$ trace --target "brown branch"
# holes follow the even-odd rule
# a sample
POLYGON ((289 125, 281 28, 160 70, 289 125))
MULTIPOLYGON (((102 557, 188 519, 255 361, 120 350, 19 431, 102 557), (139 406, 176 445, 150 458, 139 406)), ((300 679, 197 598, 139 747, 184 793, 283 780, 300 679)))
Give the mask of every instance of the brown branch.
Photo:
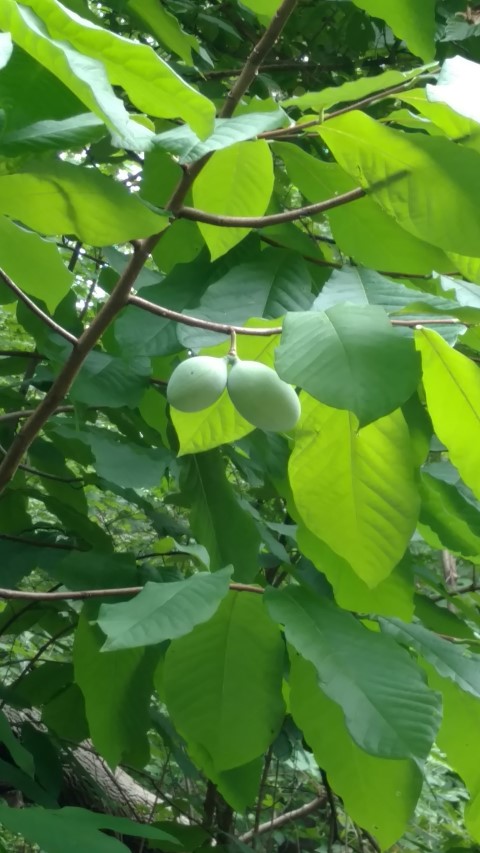
POLYGON ((31 358, 35 359, 40 360, 41 356, 35 351, 28 351, 17 349, 0 349, 0 357, 10 357, 25 358, 29 359, 31 358))
POLYGON ((353 102, 349 105, 325 114, 322 121, 326 121, 351 111, 362 108, 406 90, 419 82, 420 77, 416 77, 406 82, 375 93, 358 101, 353 102))
MULTIPOLYGON (((300 70, 314 70, 318 73, 328 73, 332 71, 341 70, 345 68, 345 62, 336 64, 324 65, 314 61, 290 60, 279 60, 281 61, 270 63, 262 63, 258 68, 257 73, 270 72, 276 72, 300 70)), ((202 72, 201 76, 205 79, 222 79, 232 77, 238 77, 242 70, 241 66, 237 68, 223 69, 202 72)))
POLYGON ((299 0, 284 0, 281 4, 259 42, 255 45, 234 85, 228 94, 222 109, 219 114, 221 118, 228 118, 232 116, 243 95, 248 89, 257 75, 263 60, 276 42, 299 0))
POLYGON ((326 803, 326 796, 324 795, 316 798, 312 801, 294 810, 285 813, 271 820, 259 825, 256 832, 252 829, 239 836, 238 840, 245 844, 250 841, 257 835, 262 834, 279 828, 290 822, 294 821, 311 813, 326 803))
POLYGON ((10 278, 3 269, 0 268, 0 277, 4 283, 16 296, 19 299, 46 325, 54 331, 72 344, 76 344, 77 339, 74 335, 54 321, 51 317, 41 310, 10 278))
POLYGON ((356 188, 347 192, 323 201, 280 213, 256 217, 245 217, 229 216, 209 213, 192 207, 184 206, 178 210, 177 217, 222 227, 234 227, 261 228, 282 223, 294 221, 330 210, 349 203, 365 196, 367 192, 361 188, 356 188))
MULTIPOLYGON (((153 303, 141 297, 135 296, 130 296, 127 303, 162 317, 172 320, 181 324, 219 333, 229 335, 233 332, 237 334, 257 336, 269 336, 281 334, 282 330, 281 327, 261 328, 250 328, 214 322, 183 314, 153 303)), ((159 380, 155 380, 156 385, 159 380)))
MULTIPOLYGON (((57 592, 39 592, 28 590, 27 591, 4 588, 0 588, 0 600, 51 601, 82 600, 105 597, 118 597, 128 595, 135 595, 139 593, 143 590, 143 586, 104 589, 95 589, 75 591, 57 592)), ((259 594, 263 594, 263 588, 252 585, 237 583, 231 583, 228 589, 239 592, 245 592, 259 594)))
POLYGON ((131 289, 152 250, 158 242, 160 235, 155 235, 136 244, 133 255, 111 294, 91 324, 76 341, 71 353, 46 395, 18 433, 0 465, 0 494, 14 475, 26 452, 48 419, 59 407, 88 355, 116 315, 126 303, 131 289))

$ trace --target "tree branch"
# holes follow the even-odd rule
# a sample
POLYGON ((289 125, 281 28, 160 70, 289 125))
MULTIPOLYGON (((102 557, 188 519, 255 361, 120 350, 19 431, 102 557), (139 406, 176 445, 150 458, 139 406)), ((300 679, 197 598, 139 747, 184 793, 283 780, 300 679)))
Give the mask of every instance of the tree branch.
POLYGON ((248 89, 258 73, 263 60, 276 42, 299 0, 284 0, 281 4, 259 42, 255 45, 234 85, 228 94, 222 109, 219 114, 221 118, 228 118, 232 116, 243 95, 248 89))
POLYGON ((48 419, 60 405, 88 355, 116 315, 126 303, 131 289, 152 250, 161 236, 157 234, 145 240, 136 243, 133 255, 111 294, 91 324, 76 341, 71 353, 46 395, 18 433, 0 465, 0 494, 14 475, 24 455, 48 419))
POLYGON ((73 344, 77 344, 77 338, 71 333, 57 323, 37 306, 10 278, 3 269, 0 268, 0 277, 4 283, 16 296, 19 299, 46 325, 69 342, 73 344))
POLYGON ((256 831, 252 829, 239 836, 238 840, 245 844, 250 841, 257 835, 262 834, 279 828, 290 822, 292 822, 311 813, 326 803, 326 796, 324 795, 316 798, 312 801, 294 810, 285 813, 271 820, 259 825, 256 831))
MULTIPOLYGON (((0 588, 0 600, 14 600, 37 601, 43 602, 50 601, 84 600, 93 598, 116 597, 131 595, 135 595, 141 592, 145 588, 142 586, 134 586, 132 587, 82 590, 78 591, 40 592, 28 590, 19 590, 4 588, 0 588)), ((237 583, 231 583, 228 589, 239 592, 245 592, 259 594, 263 594, 264 588, 252 585, 237 583)))
POLYGON ((298 220, 302 218, 313 216, 349 203, 365 196, 367 192, 361 188, 356 188, 347 192, 323 201, 280 213, 256 217, 244 217, 228 216, 209 213, 192 207, 184 206, 179 209, 176 214, 177 218, 181 218, 213 225, 220 227, 235 227, 260 228, 298 220))

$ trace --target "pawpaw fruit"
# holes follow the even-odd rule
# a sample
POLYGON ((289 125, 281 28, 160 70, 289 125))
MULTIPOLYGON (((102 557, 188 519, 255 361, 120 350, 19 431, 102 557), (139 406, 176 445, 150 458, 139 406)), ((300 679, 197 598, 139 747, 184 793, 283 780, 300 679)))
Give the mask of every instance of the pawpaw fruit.
POLYGON ((295 426, 299 418, 301 409, 299 399, 292 386, 283 381, 273 369, 259 362, 235 359, 228 374, 227 389, 232 402, 235 407, 242 416, 253 425, 266 431, 287 432, 295 426))
POLYGON ((167 399, 171 406, 181 411, 190 413, 199 411, 209 407, 219 399, 227 384, 227 363, 225 359, 208 356, 194 356, 180 363, 173 372, 167 386, 167 399))

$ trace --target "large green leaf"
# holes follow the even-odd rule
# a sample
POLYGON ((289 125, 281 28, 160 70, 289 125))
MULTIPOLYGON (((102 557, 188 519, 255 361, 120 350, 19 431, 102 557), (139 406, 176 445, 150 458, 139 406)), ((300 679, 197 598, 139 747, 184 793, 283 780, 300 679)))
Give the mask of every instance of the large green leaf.
POLYGON ((156 650, 139 648, 105 653, 99 652, 105 639, 97 626, 91 624, 88 614, 84 610, 76 628, 73 655, 76 681, 83 693, 91 738, 96 748, 113 768, 122 760, 142 767, 149 758, 149 742, 146 735, 149 725, 149 705, 153 684, 153 672, 158 661, 156 650))
MULTIPOLYGON (((367 267, 413 274, 429 274, 434 270, 446 272, 452 268, 452 263, 440 249, 406 231, 371 198, 365 197, 350 205, 344 205, 329 211, 328 216, 333 236, 339 248, 344 254, 367 267)), ((279 153, 285 163, 290 178, 310 202, 322 201, 358 186, 358 176, 349 177, 337 164, 324 161, 307 153, 297 146, 289 143, 275 143, 274 150, 279 153)))
POLYGON ((329 121, 320 127, 320 132, 340 165, 366 188, 371 190, 373 199, 407 231, 415 236, 444 250, 470 256, 479 254, 480 226, 476 217, 477 199, 480 192, 480 157, 478 153, 443 138, 392 130, 357 110, 329 121), (451 204, 452 194, 461 201, 459 206, 451 204), (435 206, 431 204, 433 187, 435 195, 435 206))
POLYGON ((396 619, 381 619, 382 630, 400 642, 411 646, 432 665, 443 678, 447 678, 456 684, 464 691, 480 699, 480 655, 467 652, 464 647, 458 646, 430 631, 418 624, 408 624, 396 619))
MULTIPOLYGON (((122 86, 138 109, 151 115, 167 118, 181 118, 187 122, 203 137, 208 135, 212 127, 215 109, 210 101, 186 83, 148 46, 125 38, 83 19, 55 0, 25 0, 31 10, 16 8, 16 4, 8 0, 0 17, 0 24, 12 32, 13 39, 30 52, 38 52, 38 61, 46 60, 65 83, 84 101, 85 95, 82 76, 95 68, 96 84, 101 89, 110 84, 122 86), (58 73, 58 53, 63 50, 67 58, 70 45, 79 59, 72 74, 72 65, 58 73), (39 19, 46 24, 50 38, 43 37, 43 51, 39 46, 42 32, 39 19), (90 57, 93 62, 88 62, 84 57, 90 57), (33 28, 36 38, 30 34, 33 28), (78 62, 83 55, 83 64, 78 62)), ((95 106, 96 87, 92 87, 89 108, 95 106)))
POLYGON ((395 410, 408 400, 417 388, 420 378, 420 363, 413 342, 393 329, 383 309, 376 306, 336 305, 324 311, 287 313, 284 321, 281 344, 276 354, 276 367, 281 378, 306 390, 312 396, 329 406, 355 412, 361 428, 395 410))
POLYGON ((327 578, 333 589, 336 602, 344 609, 385 615, 394 615, 406 620, 412 617, 414 608, 413 595, 413 578, 403 562, 396 567, 389 576, 372 589, 352 570, 351 566, 302 524, 300 523, 297 532, 297 541, 300 550, 327 578))
POLYGON ((186 741, 199 745, 208 755, 217 771, 228 770, 245 764, 262 755, 278 734, 284 714, 284 707, 281 690, 284 660, 284 648, 280 633, 263 608, 261 597, 254 594, 230 592, 211 619, 184 637, 173 641, 166 654, 164 677, 165 700, 175 725, 186 741))
POLYGON ((90 244, 101 246, 147 236, 163 230, 169 223, 166 218, 152 212, 124 187, 97 170, 59 161, 31 161, 14 174, 4 174, 0 176, 0 212, 20 221, 29 227, 48 235, 71 234, 90 244))
POLYGON ((336 87, 327 87, 318 92, 310 92, 290 98, 282 103, 287 107, 296 107, 301 110, 314 110, 320 113, 332 106, 337 104, 359 100, 377 92, 381 95, 382 91, 409 81, 425 71, 426 67, 420 67, 407 72, 388 70, 378 75, 361 77, 355 80, 346 82, 336 87))
POLYGON ((181 476, 182 491, 191 509, 191 528, 198 542, 205 546, 210 556, 212 571, 231 564, 234 568, 234 579, 242 582, 254 580, 259 570, 259 550, 260 538, 252 515, 241 507, 226 474, 224 463, 218 451, 211 452, 190 457, 182 463, 181 476))
POLYGON ((192 65, 192 49, 199 51, 199 43, 195 37, 184 32, 175 16, 170 13, 158 0, 126 0, 125 7, 139 16, 158 40, 175 53, 188 64, 192 65))
POLYGON ((411 817, 421 789, 422 776, 417 765, 411 759, 392 760, 372 756, 357 746, 348 733, 341 710, 319 687, 314 667, 296 654, 291 654, 290 697, 292 716, 312 748, 318 764, 326 771, 329 782, 336 794, 341 797, 347 812, 354 821, 369 831, 378 841, 383 849, 389 848, 403 833, 411 817))
POLYGON ((53 311, 69 290, 73 281, 73 275, 67 269, 55 245, 43 239, 39 236, 18 226, 5 216, 0 216, 0 264, 5 271, 19 287, 28 294, 43 301, 49 310, 53 311))
MULTIPOLYGON (((304 260, 297 253, 275 249, 266 249, 258 260, 236 265, 217 281, 209 285, 201 299, 198 308, 185 311, 189 314, 210 321, 238 325, 245 325, 246 321, 253 317, 279 318, 289 311, 309 310, 313 300, 312 280, 304 260)), ((179 339, 186 348, 198 349, 216 344, 220 336, 214 333, 185 326, 178 328, 177 335, 179 339)))
MULTIPOLYGON (((264 139, 251 142, 241 142, 214 153, 196 180, 193 187, 193 198, 195 206, 209 213, 238 216, 262 216, 266 211, 272 193, 274 179, 272 157, 268 144, 264 139)), ((209 248, 213 260, 224 254, 243 239, 249 232, 249 228, 227 228, 199 223, 200 230, 209 248)))
POLYGON ((389 0, 388 5, 381 0, 354 0, 355 5, 365 10, 369 15, 380 18, 386 21, 397 37, 405 41, 412 52, 427 61, 433 58, 434 54, 435 19, 435 0, 423 0, 422 4, 414 0, 389 0))
POLYGON ((85 809, 69 807, 61 809, 51 810, 35 807, 21 809, 0 805, 0 818, 2 825, 11 831, 20 834, 26 839, 34 844, 39 844, 46 853, 77 853, 81 850, 90 853, 125 853, 129 849, 114 837, 103 834, 102 830, 109 830, 120 835, 135 836, 173 844, 181 848, 180 843, 169 833, 143 823, 137 823, 126 818, 93 812, 85 809))
POLYGON ((359 430, 355 416, 323 405, 306 394, 301 393, 302 414, 289 464, 289 477, 296 507, 307 528, 345 560, 368 586, 374 587, 388 576, 403 556, 415 527, 419 505, 418 491, 415 483, 410 436, 403 415, 397 411, 359 430))
POLYGON ((67 148, 75 149, 84 148, 87 144, 102 138, 106 132, 104 122, 91 113, 87 113, 58 121, 48 120, 34 123, 20 129, 15 129, 0 136, 0 153, 7 156, 17 156, 21 154, 34 154, 51 150, 63 151, 67 148))
POLYGON ((389 638, 368 630, 352 616, 324 598, 317 597, 311 590, 291 586, 283 590, 268 588, 265 594, 265 603, 273 619, 284 625, 286 639, 303 657, 314 665, 320 687, 329 698, 341 707, 349 733, 360 748, 373 755, 386 758, 422 760, 428 755, 440 723, 440 697, 428 688, 421 672, 408 653, 389 638))
POLYGON ((110 651, 156 644, 168 639, 175 639, 189 633, 197 625, 211 618, 228 591, 231 572, 230 568, 212 574, 200 573, 178 582, 164 583, 147 583, 141 593, 126 603, 102 604, 97 622, 107 638, 103 650, 110 651))
POLYGON ((475 563, 480 562, 480 513, 476 507, 463 496, 456 484, 449 483, 426 472, 422 472, 420 490, 421 500, 420 521, 435 533, 444 547, 454 553, 467 558, 475 563))
POLYGON ((458 469, 462 478, 475 494, 480 498, 480 444, 478 440, 480 421, 480 372, 477 366, 465 356, 449 347, 438 334, 431 330, 423 328, 416 331, 416 344, 422 356, 423 378, 429 413, 437 436, 447 447, 451 461, 458 469))

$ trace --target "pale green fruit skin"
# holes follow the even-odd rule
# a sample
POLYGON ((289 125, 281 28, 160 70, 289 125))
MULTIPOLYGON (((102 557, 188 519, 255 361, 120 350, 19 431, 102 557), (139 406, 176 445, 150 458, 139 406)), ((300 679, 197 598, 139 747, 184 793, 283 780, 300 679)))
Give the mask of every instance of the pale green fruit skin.
POLYGON ((173 372, 167 386, 167 399, 171 406, 183 412, 190 413, 197 412, 207 408, 217 401, 225 389, 227 382, 227 363, 225 359, 208 356, 195 356, 180 363, 173 372))
POLYGON ((266 431, 287 432, 295 427, 300 415, 301 409, 299 400, 293 388, 282 380, 272 368, 258 362, 237 360, 233 363, 228 376, 227 387, 229 395, 235 407, 242 416, 253 425, 266 431))

